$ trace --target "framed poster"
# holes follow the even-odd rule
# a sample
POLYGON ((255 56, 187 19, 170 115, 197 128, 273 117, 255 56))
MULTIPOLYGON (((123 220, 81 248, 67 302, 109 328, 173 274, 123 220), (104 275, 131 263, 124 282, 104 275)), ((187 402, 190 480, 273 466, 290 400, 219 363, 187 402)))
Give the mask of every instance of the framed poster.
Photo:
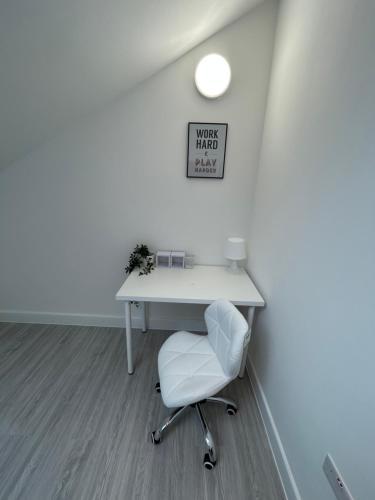
POLYGON ((224 168, 226 148, 227 129, 228 123, 210 123, 188 122, 188 141, 187 164, 187 178, 206 178, 223 179, 224 175, 224 168))

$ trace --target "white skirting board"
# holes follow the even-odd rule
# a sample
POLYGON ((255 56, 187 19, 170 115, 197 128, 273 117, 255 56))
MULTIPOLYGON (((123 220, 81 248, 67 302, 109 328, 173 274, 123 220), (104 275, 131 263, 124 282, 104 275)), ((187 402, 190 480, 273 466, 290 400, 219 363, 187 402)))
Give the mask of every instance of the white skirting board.
POLYGON ((253 388, 259 410, 262 417, 263 423, 266 430, 268 439, 285 493, 287 500, 303 500, 297 486, 284 449, 276 424, 273 417, 264 392, 253 364, 248 357, 246 368, 253 388))
MULTIPOLYGON (((0 310, 0 322, 24 323, 47 324, 75 325, 86 326, 96 326, 125 328, 125 323, 124 316, 110 315, 100 315, 68 313, 57 313, 29 311, 22 311, 0 310)), ((206 329, 203 319, 191 318, 149 318, 149 329, 175 331, 180 330, 201 331, 205 331, 206 329)), ((141 318, 133 314, 132 321, 132 327, 141 329, 141 318)))

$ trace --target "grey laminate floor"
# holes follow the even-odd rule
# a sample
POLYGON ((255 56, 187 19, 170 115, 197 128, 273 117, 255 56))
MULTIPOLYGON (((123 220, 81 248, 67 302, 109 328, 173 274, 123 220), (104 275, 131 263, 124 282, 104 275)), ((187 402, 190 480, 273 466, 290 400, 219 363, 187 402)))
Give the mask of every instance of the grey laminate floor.
POLYGON ((134 500, 247 499, 278 500, 284 498, 248 379, 236 380, 225 392, 239 402, 240 410, 236 416, 230 418, 221 407, 206 407, 206 415, 218 443, 219 461, 214 471, 206 471, 202 465, 203 443, 199 423, 193 411, 167 434, 160 446, 152 446, 148 434, 167 412, 153 387, 157 377, 157 352, 167 334, 157 332, 135 335, 136 373, 128 377, 126 370, 123 331, 119 329, 89 327, 0 324, 0 500, 22 499, 31 500, 65 499, 74 500, 115 499, 134 500))

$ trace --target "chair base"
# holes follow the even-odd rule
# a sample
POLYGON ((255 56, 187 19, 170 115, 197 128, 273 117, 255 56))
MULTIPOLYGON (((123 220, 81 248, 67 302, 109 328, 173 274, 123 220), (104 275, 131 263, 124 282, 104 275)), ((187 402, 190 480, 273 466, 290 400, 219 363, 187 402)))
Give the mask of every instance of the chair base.
POLYGON ((175 421, 191 407, 196 410, 202 429, 205 443, 207 451, 204 456, 203 463, 206 468, 210 470, 213 469, 216 464, 217 458, 217 452, 213 438, 208 426, 202 410, 202 405, 205 403, 214 403, 221 404, 226 406, 226 410, 229 415, 233 415, 237 413, 238 409, 234 401, 228 398, 218 397, 211 397, 193 404, 177 408, 164 420, 160 427, 151 433, 152 442, 156 445, 160 443, 165 432, 175 421))

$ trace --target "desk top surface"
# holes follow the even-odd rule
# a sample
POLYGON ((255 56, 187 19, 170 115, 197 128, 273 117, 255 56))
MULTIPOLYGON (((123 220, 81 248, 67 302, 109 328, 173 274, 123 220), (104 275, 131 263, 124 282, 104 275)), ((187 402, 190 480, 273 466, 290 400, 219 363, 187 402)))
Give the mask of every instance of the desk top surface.
POLYGON ((208 304, 219 298, 226 298, 235 305, 252 306, 264 306, 265 303, 248 274, 242 269, 236 274, 229 271, 228 267, 220 266, 202 266, 198 265, 191 269, 165 268, 159 267, 146 276, 138 276, 138 270, 133 271, 116 294, 116 300, 134 301, 208 304))

